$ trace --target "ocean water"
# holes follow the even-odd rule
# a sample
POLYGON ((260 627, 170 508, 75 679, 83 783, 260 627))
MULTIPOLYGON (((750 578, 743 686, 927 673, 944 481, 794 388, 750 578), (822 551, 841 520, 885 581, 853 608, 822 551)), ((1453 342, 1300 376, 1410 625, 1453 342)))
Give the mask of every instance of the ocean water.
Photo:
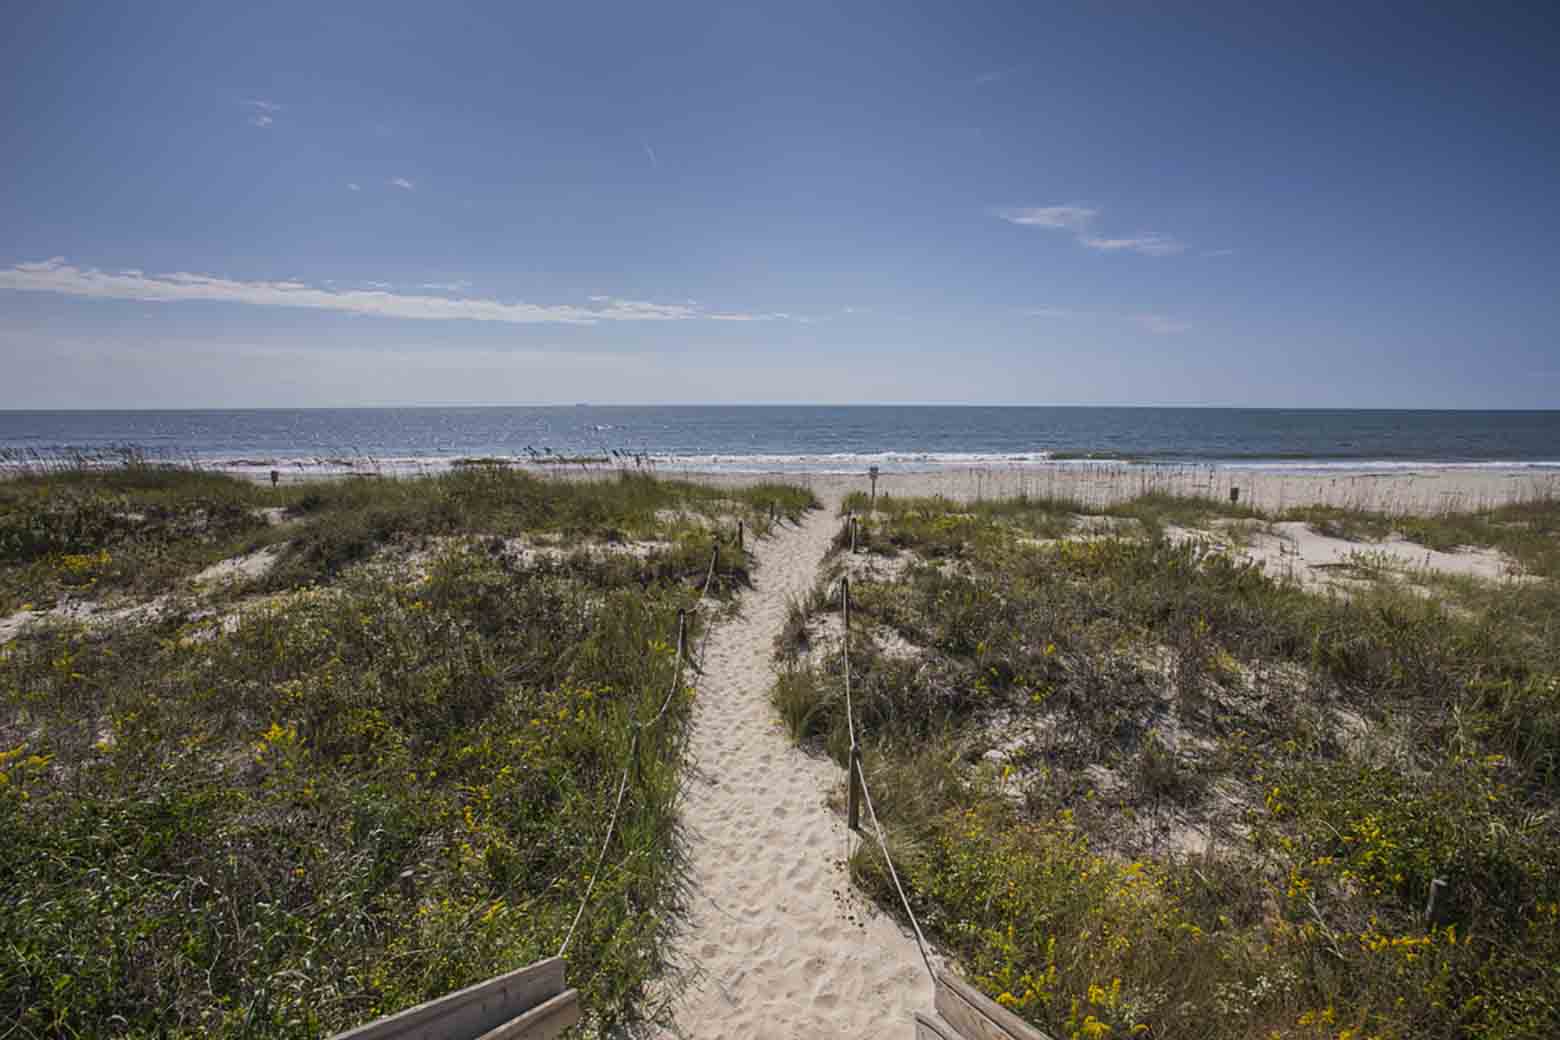
POLYGON ((871 464, 890 472, 959 467, 1113 462, 1311 470, 1485 466, 1560 469, 1560 411, 1413 411, 1046 407, 823 406, 580 406, 540 407, 163 411, 0 411, 0 456, 46 458, 133 446, 156 458, 238 471, 283 469, 411 471, 439 470, 465 458, 633 454, 660 467, 693 470, 812 472, 857 472, 871 464))

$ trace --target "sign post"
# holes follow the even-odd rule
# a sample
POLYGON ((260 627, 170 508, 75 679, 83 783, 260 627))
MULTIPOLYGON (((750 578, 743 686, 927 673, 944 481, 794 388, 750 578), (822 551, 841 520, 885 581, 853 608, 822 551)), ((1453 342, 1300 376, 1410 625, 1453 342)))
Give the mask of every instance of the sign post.
POLYGON ((879 474, 879 468, 876 464, 869 467, 869 475, 871 482, 871 492, 870 511, 875 514, 876 486, 879 474))

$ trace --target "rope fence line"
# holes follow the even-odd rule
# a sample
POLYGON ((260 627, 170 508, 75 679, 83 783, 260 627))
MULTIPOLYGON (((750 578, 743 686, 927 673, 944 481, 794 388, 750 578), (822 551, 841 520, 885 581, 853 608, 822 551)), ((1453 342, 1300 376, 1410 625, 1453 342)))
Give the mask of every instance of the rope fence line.
POLYGON ((858 757, 855 763, 856 772, 860 780, 862 792, 879 846, 890 873, 891 878, 909 917, 914 930, 920 955, 929 974, 935 983, 936 973, 929 956, 926 942, 921 928, 899 879, 886 843, 884 833, 875 812, 861 762, 858 757))
MULTIPOLYGON (((607 830, 586 890, 557 955, 562 958, 568 951, 600 876, 626 794, 629 777, 639 762, 641 734, 645 729, 656 725, 664 718, 682 685, 683 670, 689 656, 686 646, 687 610, 679 609, 675 666, 672 684, 656 715, 647 722, 632 720, 630 724, 632 732, 628 756, 623 768, 607 830)), ((699 599, 692 609, 697 614, 703 610, 708 599, 715 579, 720 547, 718 539, 712 549, 710 563, 699 599)), ((713 625, 706 622, 695 670, 702 675, 705 652, 713 625)))
MULTIPOLYGON (((566 954, 592 894, 614 832, 626 790, 631 766, 625 765, 619 783, 615 802, 608 829, 603 841, 600 853, 586 890, 564 940, 559 949, 557 956, 562 957, 566 954)), ((633 743, 637 752, 638 735, 636 731, 633 743)))
MULTIPOLYGON (((840 590, 843 619, 843 634, 841 649, 845 685, 847 720, 851 744, 847 769, 847 831, 859 831, 859 801, 865 802, 875 836, 892 881, 913 928, 920 956, 934 984, 938 976, 932 964, 923 932, 898 875, 888 848, 885 833, 875 812, 862 759, 853 712, 849 648, 850 642, 850 577, 846 575, 840 578, 840 590)), ((852 529, 854 533, 854 520, 852 516, 852 529)))

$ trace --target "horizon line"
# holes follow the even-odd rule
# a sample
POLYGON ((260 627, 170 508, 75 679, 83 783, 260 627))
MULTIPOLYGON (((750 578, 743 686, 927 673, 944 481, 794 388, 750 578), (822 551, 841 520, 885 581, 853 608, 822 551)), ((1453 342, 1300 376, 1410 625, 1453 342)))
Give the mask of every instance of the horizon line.
POLYGON ((1295 412, 1440 412, 1541 413, 1560 412, 1559 407, 1404 406, 1260 405, 1197 404, 928 402, 924 401, 883 402, 759 402, 737 401, 733 402, 546 402, 378 403, 326 405, 236 405, 156 407, 0 407, 0 414, 224 412, 485 409, 525 408, 532 409, 627 408, 855 408, 1036 409, 1187 410, 1206 411, 1295 412))

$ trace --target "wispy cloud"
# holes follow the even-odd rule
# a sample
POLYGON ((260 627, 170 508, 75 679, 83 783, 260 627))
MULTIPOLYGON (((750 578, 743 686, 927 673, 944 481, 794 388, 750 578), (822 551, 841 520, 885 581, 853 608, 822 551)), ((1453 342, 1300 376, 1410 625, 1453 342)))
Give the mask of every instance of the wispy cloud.
POLYGON ((361 186, 355 182, 349 182, 347 185, 348 189, 354 192, 358 192, 361 191, 361 186))
POLYGON ((1016 225, 1080 231, 1098 214, 1098 210, 1083 206, 1065 205, 1047 207, 1010 209, 998 211, 998 217, 1016 225))
POLYGON ((415 183, 407 178, 401 177, 395 177, 388 181, 389 184, 407 191, 411 191, 415 189, 415 183))
POLYGON ((165 302, 199 301, 324 310, 411 320, 462 320, 525 324, 547 323, 588 325, 616 321, 679 321, 694 320, 749 321, 785 320, 784 313, 750 314, 710 311, 690 304, 666 304, 601 296, 591 297, 587 306, 568 304, 538 304, 466 297, 457 298, 371 289, 333 290, 297 281, 242 281, 185 272, 151 275, 135 269, 113 272, 78 267, 59 257, 45 261, 24 263, 0 269, 0 289, 53 293, 78 297, 165 302))
POLYGON ((977 85, 985 85, 1002 79, 1028 68, 1028 63, 1019 64, 991 70, 974 78, 973 83, 977 85))
POLYGON ((418 288, 429 290, 452 293, 462 293, 468 291, 471 287, 471 282, 463 280, 449 282, 422 283, 418 288))
POLYGON ((659 165, 657 154, 653 148, 647 140, 642 140, 642 147, 653 167, 658 169, 659 165))
POLYGON ((1177 239, 1158 232, 1144 232, 1124 237, 1103 236, 1090 230, 1100 210, 1079 204, 1043 207, 1013 208, 995 211, 999 218, 1016 225, 1072 232, 1077 243, 1093 250, 1105 252, 1128 252, 1151 256, 1167 256, 1184 252, 1187 247, 1177 239))
POLYGON ((242 103, 251 110, 249 124, 261 128, 270 128, 274 123, 274 115, 282 110, 283 106, 263 99, 250 99, 242 103))
POLYGON ((737 322, 774 321, 779 320, 793 320, 793 315, 782 312, 748 314, 744 313, 708 313, 703 315, 711 320, 737 322))
POLYGON ((1089 248, 1106 252, 1132 252, 1150 256, 1164 256, 1182 253, 1186 248, 1184 244, 1168 236, 1157 233, 1144 233, 1136 236, 1121 238, 1108 238, 1083 235, 1079 236, 1079 242, 1089 248))
POLYGON ((1160 314, 1144 313, 1130 316, 1132 321, 1151 333, 1158 335, 1175 335, 1189 331, 1195 327, 1192 323, 1160 314))
POLYGON ((1175 335, 1193 330, 1195 326, 1192 322, 1163 314, 1142 312, 1128 313, 1113 311, 1095 311, 1049 306, 1022 309, 1019 313, 1029 317, 1058 320, 1077 320, 1090 319, 1112 323, 1130 323, 1156 335, 1175 335))
POLYGON ((1232 248, 1228 248, 1202 252, 1201 256, 1211 258, 1235 255, 1238 251, 1232 248))

